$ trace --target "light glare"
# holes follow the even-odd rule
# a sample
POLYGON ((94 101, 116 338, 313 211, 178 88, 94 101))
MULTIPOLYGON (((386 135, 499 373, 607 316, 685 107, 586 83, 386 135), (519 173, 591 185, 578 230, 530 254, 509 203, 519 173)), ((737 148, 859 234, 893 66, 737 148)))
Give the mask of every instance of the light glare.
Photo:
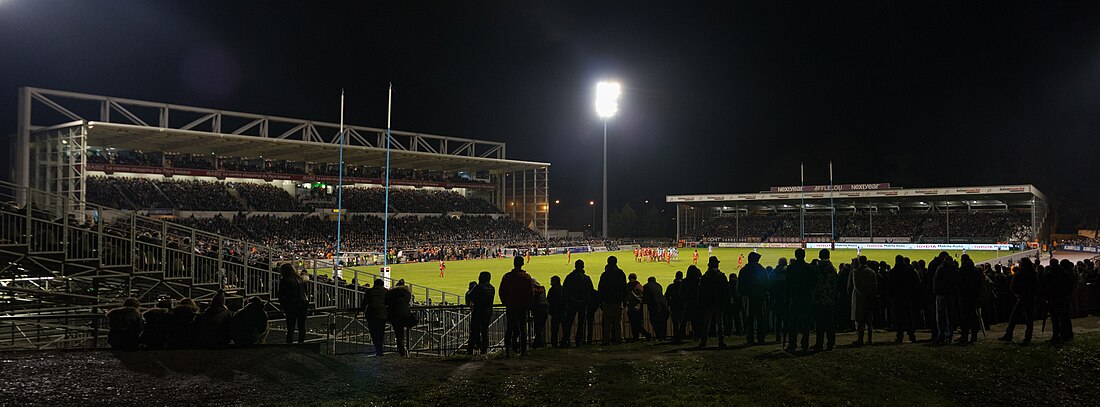
POLYGON ((603 118, 609 118, 614 116, 618 110, 618 101, 621 94, 621 87, 619 83, 615 82, 598 82, 596 92, 596 110, 599 116, 603 118))

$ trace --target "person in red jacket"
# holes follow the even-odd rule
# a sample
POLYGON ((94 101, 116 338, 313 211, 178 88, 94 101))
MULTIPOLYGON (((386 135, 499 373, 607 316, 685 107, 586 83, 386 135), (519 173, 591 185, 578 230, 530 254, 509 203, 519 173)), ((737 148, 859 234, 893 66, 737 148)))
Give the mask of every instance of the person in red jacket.
POLYGON ((506 356, 510 356, 512 351, 517 351, 522 355, 526 355, 527 344, 528 340, 526 323, 528 315, 534 303, 534 280, 523 268, 525 258, 517 256, 514 259, 514 268, 503 276, 499 288, 499 295, 502 303, 506 308, 506 321, 505 344, 506 356))

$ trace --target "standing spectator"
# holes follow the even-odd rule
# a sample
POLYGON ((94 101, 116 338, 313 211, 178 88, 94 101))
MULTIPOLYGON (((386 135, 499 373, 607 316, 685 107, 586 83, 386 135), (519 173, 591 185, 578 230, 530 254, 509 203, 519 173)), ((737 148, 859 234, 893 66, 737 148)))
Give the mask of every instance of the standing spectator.
POLYGON ((134 350, 138 347, 143 329, 143 322, 140 310, 140 304, 136 298, 127 298, 121 307, 110 310, 106 316, 108 320, 110 329, 108 335, 108 343, 113 349, 120 350, 134 350))
POLYGON ((278 268, 281 275, 278 291, 278 297, 286 319, 286 344, 293 343, 295 328, 298 332, 297 344, 304 343, 305 335, 305 322, 309 299, 304 280, 289 263, 284 263, 278 268))
POLYGON ((649 312, 650 320, 654 335, 657 339, 662 341, 666 339, 669 313, 669 305, 666 299, 662 294, 663 288, 656 280, 656 278, 651 276, 643 287, 643 301, 646 305, 649 312))
POLYGON ((700 341, 698 347, 705 348, 709 332, 715 326, 720 348, 725 348, 724 333, 725 334, 723 313, 729 301, 728 281, 724 273, 718 269, 720 262, 716 256, 711 256, 708 261, 707 271, 701 278, 699 286, 699 301, 703 314, 703 322, 698 333, 700 341))
POLYGON ((651 338, 651 334, 644 328, 644 316, 642 308, 644 290, 635 273, 629 273, 624 304, 626 309, 632 336, 631 340, 636 341, 643 335, 647 339, 651 338))
POLYGON ((801 248, 795 250, 795 257, 786 268, 786 292, 789 299, 788 324, 788 344, 786 350, 792 353, 796 350, 796 346, 799 341, 799 337, 801 333, 801 347, 803 352, 809 351, 809 333, 813 316, 811 299, 816 280, 815 272, 805 260, 805 250, 801 248))
POLYGON ((470 301, 471 309, 471 327, 470 354, 472 355, 475 347, 480 350, 480 354, 487 354, 489 343, 488 329, 491 322, 493 311, 493 305, 496 295, 496 289, 491 283, 491 273, 487 271, 483 271, 479 274, 478 283, 473 290, 470 301))
POLYGON ((681 325, 680 331, 681 337, 688 337, 686 327, 690 322, 692 335, 690 337, 694 339, 699 339, 700 330, 704 329, 702 319, 702 310, 699 299, 699 290, 702 273, 700 269, 693 265, 688 266, 686 277, 681 284, 680 293, 685 302, 684 315, 681 325))
POLYGON ((592 293, 594 289, 590 277, 585 274, 583 260, 576 260, 575 269, 567 275, 563 284, 563 294, 566 310, 566 314, 563 321, 564 331, 561 347, 568 347, 569 337, 574 319, 576 322, 575 344, 579 346, 584 343, 586 328, 586 319, 587 309, 592 302, 592 293))
POLYGON ((622 321, 623 305, 626 295, 626 274, 617 267, 617 257, 609 256, 604 271, 601 276, 598 286, 599 295, 602 302, 601 308, 603 317, 603 337, 602 341, 604 345, 617 344, 622 342, 622 321))
POLYGON ((977 333, 980 328, 978 318, 979 299, 983 278, 981 271, 976 267, 968 255, 964 254, 961 258, 962 262, 958 275, 958 298, 960 333, 959 344, 973 343, 977 341, 977 333))
POLYGON ((1016 323, 1022 318, 1025 324, 1025 335, 1022 344, 1027 345, 1031 343, 1034 321, 1035 298, 1038 293, 1039 281, 1033 264, 1030 259, 1025 257, 1021 259, 1019 267, 1011 280, 1011 291, 1016 297, 1016 301, 1009 318, 1005 333, 999 340, 1009 342, 1013 341, 1013 333, 1016 323))
POLYGON ((179 303, 172 311, 172 318, 168 343, 170 347, 177 348, 189 348, 196 345, 196 339, 194 323, 198 310, 197 304, 191 298, 182 298, 179 303))
POLYGON ((745 326, 747 343, 763 345, 765 340, 767 322, 764 319, 764 303, 767 290, 767 278, 765 270, 759 263, 760 255, 754 252, 749 254, 747 263, 739 272, 739 290, 746 304, 745 326))
POLYGON ((548 301, 546 288, 536 281, 534 283, 533 293, 534 291, 534 303, 532 307, 532 311, 534 322, 534 333, 533 348, 542 348, 546 346, 546 326, 550 311, 550 306, 548 301))
POLYGON ((155 308, 147 310, 142 313, 142 317, 145 322, 144 328, 141 334, 141 343, 148 348, 155 349, 163 348, 167 346, 171 329, 172 317, 171 311, 172 303, 170 299, 163 299, 158 302, 155 308))
POLYGON ((951 344, 953 340, 953 334, 958 321, 958 266, 950 257, 946 257, 935 272, 933 286, 936 300, 937 331, 940 335, 939 344, 951 344))
POLYGON ((395 285, 393 289, 387 291, 385 299, 387 317, 394 331, 399 355, 404 357, 408 357, 408 340, 407 336, 408 330, 417 324, 417 320, 410 308, 413 301, 412 294, 402 278, 395 285))
MULTIPOLYGON (((568 342, 568 339, 558 339, 564 325, 565 312, 564 296, 563 289, 560 277, 556 275, 551 277, 551 286, 547 294, 547 299, 549 303, 550 314, 551 334, 551 346, 557 348, 561 342, 568 342)), ((568 338, 568 332, 563 335, 568 338)))
POLYGON ((386 321, 387 323, 388 315, 386 305, 386 299, 388 291, 385 287, 384 282, 381 278, 376 278, 374 282, 373 286, 364 293, 363 303, 364 313, 375 356, 382 356, 384 352, 386 321))
POLYGON ((739 282, 737 273, 730 272, 729 277, 728 288, 730 292, 730 300, 725 310, 724 315, 726 321, 725 326, 728 335, 735 335, 739 336, 743 334, 743 307, 741 295, 738 288, 739 282))
POLYGON ((534 282, 530 275, 522 268, 524 263, 523 257, 517 255, 514 259, 514 268, 502 277, 499 293, 501 301, 506 308, 506 314, 507 328, 505 334, 505 342, 506 356, 510 356, 511 352, 516 351, 525 356, 527 348, 528 337, 527 328, 527 317, 534 303, 534 282))
POLYGON ((1072 303, 1072 296, 1075 282, 1070 270, 1065 269, 1056 260, 1052 258, 1047 269, 1047 273, 1041 283, 1042 293, 1050 313, 1052 325, 1052 335, 1049 341, 1053 344, 1059 344, 1072 339, 1071 311, 1072 303))
POLYGON ((234 344, 243 346, 260 344, 264 343, 266 338, 268 325, 268 316, 264 308, 264 304, 262 299, 258 297, 252 297, 248 302, 246 306, 232 316, 232 335, 234 344))
POLYGON ((916 316, 915 305, 921 289, 921 281, 919 276, 907 259, 898 254, 895 259, 895 264, 891 271, 887 282, 890 286, 893 313, 895 320, 896 337, 894 342, 901 343, 904 334, 908 334, 909 342, 916 342, 914 320, 916 316))
POLYGON ((211 302, 207 307, 195 320, 195 329, 199 346, 209 348, 221 348, 227 346, 231 340, 231 325, 232 313, 225 305, 225 296, 224 291, 218 291, 213 298, 211 302))
POLYGON ((822 249, 819 253, 819 258, 815 272, 816 276, 812 299, 815 315, 816 339, 814 347, 814 351, 821 351, 825 339, 827 339, 827 350, 832 350, 835 343, 835 334, 836 324, 834 307, 837 297, 837 284, 838 278, 837 273, 830 260, 830 253, 828 249, 822 249))
POLYGON ((592 344, 595 328, 595 319, 596 313, 600 311, 602 304, 598 290, 597 291, 594 287, 590 294, 591 299, 587 310, 586 319, 587 328, 586 335, 586 340, 585 344, 588 345, 592 344))
POLYGON ((855 322, 857 330, 857 340, 853 344, 859 346, 864 344, 864 332, 866 331, 867 339, 866 344, 872 344, 872 335, 875 294, 877 293, 877 276, 868 264, 865 255, 853 260, 852 266, 853 270, 848 285, 848 291, 851 296, 851 320, 855 322))
POLYGON ((672 325, 672 339, 673 343, 680 343, 683 333, 681 329, 683 325, 685 303, 681 291, 683 283, 683 272, 678 270, 675 274, 674 281, 667 286, 664 297, 669 307, 672 325))
POLYGON ((776 338, 776 342, 781 343, 785 343, 789 339, 788 335, 790 328, 790 317, 789 313, 790 309, 790 299, 788 287, 788 264, 787 259, 782 257, 778 259, 776 267, 773 269, 769 268, 766 307, 766 311, 768 323, 775 329, 776 338))

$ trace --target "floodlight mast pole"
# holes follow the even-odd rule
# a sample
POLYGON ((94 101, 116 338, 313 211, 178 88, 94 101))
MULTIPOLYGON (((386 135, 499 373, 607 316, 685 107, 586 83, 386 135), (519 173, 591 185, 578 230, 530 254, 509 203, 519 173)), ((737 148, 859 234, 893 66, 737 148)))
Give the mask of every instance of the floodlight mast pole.
POLYGON ((607 180, 607 117, 603 118, 604 126, 603 149, 603 176, 602 215, 602 224, 601 222, 602 236, 604 239, 608 239, 608 203, 607 180))
POLYGON ((388 265, 388 241, 389 207, 390 177, 390 159, 391 133, 392 95, 392 83, 390 83, 388 90, 387 120, 386 137, 386 162, 385 185, 384 224, 383 271, 388 265))
POLYGON ((342 275, 340 268, 342 225, 343 212, 342 207, 343 172, 344 162, 343 155, 345 134, 344 131, 344 92, 342 88, 341 93, 340 120, 340 136, 338 184, 337 232, 337 235, 334 260, 334 273, 337 277, 342 275))

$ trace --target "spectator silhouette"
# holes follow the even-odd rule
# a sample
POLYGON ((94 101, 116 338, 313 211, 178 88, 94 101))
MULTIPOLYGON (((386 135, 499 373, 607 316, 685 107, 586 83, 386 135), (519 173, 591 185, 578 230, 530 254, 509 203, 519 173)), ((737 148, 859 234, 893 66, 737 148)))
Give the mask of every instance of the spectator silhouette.
POLYGON ((583 260, 577 260, 573 271, 568 274, 563 284, 563 294, 566 312, 563 322, 563 332, 562 347, 568 347, 569 337, 572 327, 573 321, 576 321, 575 344, 579 346, 584 343, 587 321, 587 310, 593 301, 592 294, 594 290, 591 278, 585 274, 583 260))
POLYGON ((198 313, 198 306, 191 298, 183 298, 172 311, 172 316, 169 340, 169 346, 176 348, 187 348, 194 347, 197 342, 196 333, 194 323, 196 317, 198 313))
POLYGON ((121 350, 134 350, 138 347, 143 329, 143 325, 142 316, 140 312, 140 304, 136 298, 127 298, 121 307, 110 310, 106 315, 109 324, 108 343, 112 349, 121 350))
POLYGON ((505 334, 505 340, 506 356, 510 356, 512 352, 518 352, 522 355, 526 355, 528 342, 527 323, 527 317, 534 303, 534 282, 530 275, 522 268, 524 263, 523 257, 517 256, 513 260, 514 268, 503 276, 499 287, 501 303, 506 307, 506 316, 507 326, 505 334))
POLYGON ((853 344, 859 346, 865 345, 864 336, 866 331, 866 344, 872 344, 872 335, 875 298, 877 291, 877 277, 875 273, 870 267, 865 256, 861 256, 853 260, 851 273, 847 289, 851 296, 851 320, 856 323, 857 331, 857 339, 853 344))
POLYGON ((814 313, 816 336, 814 351, 821 351, 824 345, 826 350, 832 350, 835 344, 835 334, 836 326, 835 307, 837 296, 838 275, 830 260, 830 253, 828 249, 822 249, 819 253, 819 257, 815 271, 816 275, 812 298, 814 313))
POLYGON ((148 348, 154 349, 167 347, 171 328, 172 318, 171 307, 172 309, 172 303, 170 299, 163 299, 158 302, 155 308, 148 309, 142 313, 145 325, 141 335, 141 343, 148 348))
POLYGON ((260 344, 264 343, 267 335, 268 320, 268 316, 264 308, 264 303, 262 299, 258 297, 252 297, 242 309, 233 315, 232 322, 232 335, 233 341, 236 345, 245 346, 260 344))
POLYGON ((754 252, 749 254, 747 264, 739 271, 739 290, 746 304, 745 326, 747 343, 752 344, 764 344, 767 330, 767 323, 764 317, 764 305, 766 294, 768 290, 766 273, 760 262, 760 255, 754 252))
POLYGON ((418 321, 411 311, 411 306, 413 299, 412 293, 406 285, 403 279, 400 279, 393 288, 387 291, 385 296, 386 314, 394 332, 398 350, 400 356, 408 356, 408 349, 407 336, 408 330, 416 325, 418 321))
POLYGON ((646 306, 649 313, 650 320, 654 336, 659 340, 665 340, 667 336, 667 331, 670 306, 662 293, 663 288, 656 280, 656 278, 651 276, 643 287, 643 301, 646 306))
POLYGON ((675 274, 674 281, 666 287, 664 297, 669 309, 672 325, 672 343, 681 343, 683 335, 682 329, 683 325, 685 303, 681 290, 683 283, 683 272, 678 270, 675 274))
POLYGON ((714 327, 717 335, 720 348, 725 348, 724 333, 725 334, 723 312, 730 299, 727 278, 719 269, 720 262, 717 257, 711 256, 708 261, 706 273, 701 277, 698 292, 699 302, 703 316, 702 323, 698 328, 697 335, 699 339, 698 348, 705 348, 712 327, 714 327))
POLYGON ((223 291, 219 291, 213 298, 209 306, 195 319, 195 327, 198 345, 202 347, 213 348, 218 348, 227 346, 231 340, 231 324, 232 314, 225 305, 225 295, 223 291))
POLYGON ((1016 297, 1016 302, 1013 308, 1004 335, 999 339, 1010 343, 1013 339, 1013 333, 1016 323, 1022 319, 1025 325, 1025 332, 1022 344, 1026 345, 1031 343, 1033 331, 1035 300, 1039 290, 1039 281, 1033 264, 1030 258, 1022 258, 1018 268, 1011 280, 1010 287, 1012 292, 1016 297))
POLYGON ((602 302, 601 308, 603 317, 602 341, 604 345, 617 344, 622 342, 622 323, 623 303, 627 294, 625 273, 617 267, 617 257, 609 256, 604 271, 601 275, 598 287, 598 291, 602 302))
POLYGON ((295 328, 298 332, 297 343, 304 343, 306 315, 308 310, 309 298, 306 288, 305 282, 289 263, 284 263, 279 268, 281 277, 278 289, 278 297, 286 319, 286 344, 293 343, 295 328))
POLYGON ((550 342, 553 347, 558 347, 561 342, 567 343, 568 332, 562 334, 562 329, 565 325, 564 320, 566 311, 565 310, 563 287, 559 276, 556 275, 551 278, 551 286, 547 293, 547 300, 549 304, 550 322, 550 342), (561 334, 566 338, 558 338, 561 334))
POLYGON ((474 348, 480 349, 481 354, 487 354, 489 343, 489 336, 488 331, 491 321, 493 313, 493 306, 496 295, 496 289, 491 283, 491 273, 487 271, 483 271, 479 274, 478 283, 473 290, 471 297, 471 330, 470 353, 472 354, 474 348))

